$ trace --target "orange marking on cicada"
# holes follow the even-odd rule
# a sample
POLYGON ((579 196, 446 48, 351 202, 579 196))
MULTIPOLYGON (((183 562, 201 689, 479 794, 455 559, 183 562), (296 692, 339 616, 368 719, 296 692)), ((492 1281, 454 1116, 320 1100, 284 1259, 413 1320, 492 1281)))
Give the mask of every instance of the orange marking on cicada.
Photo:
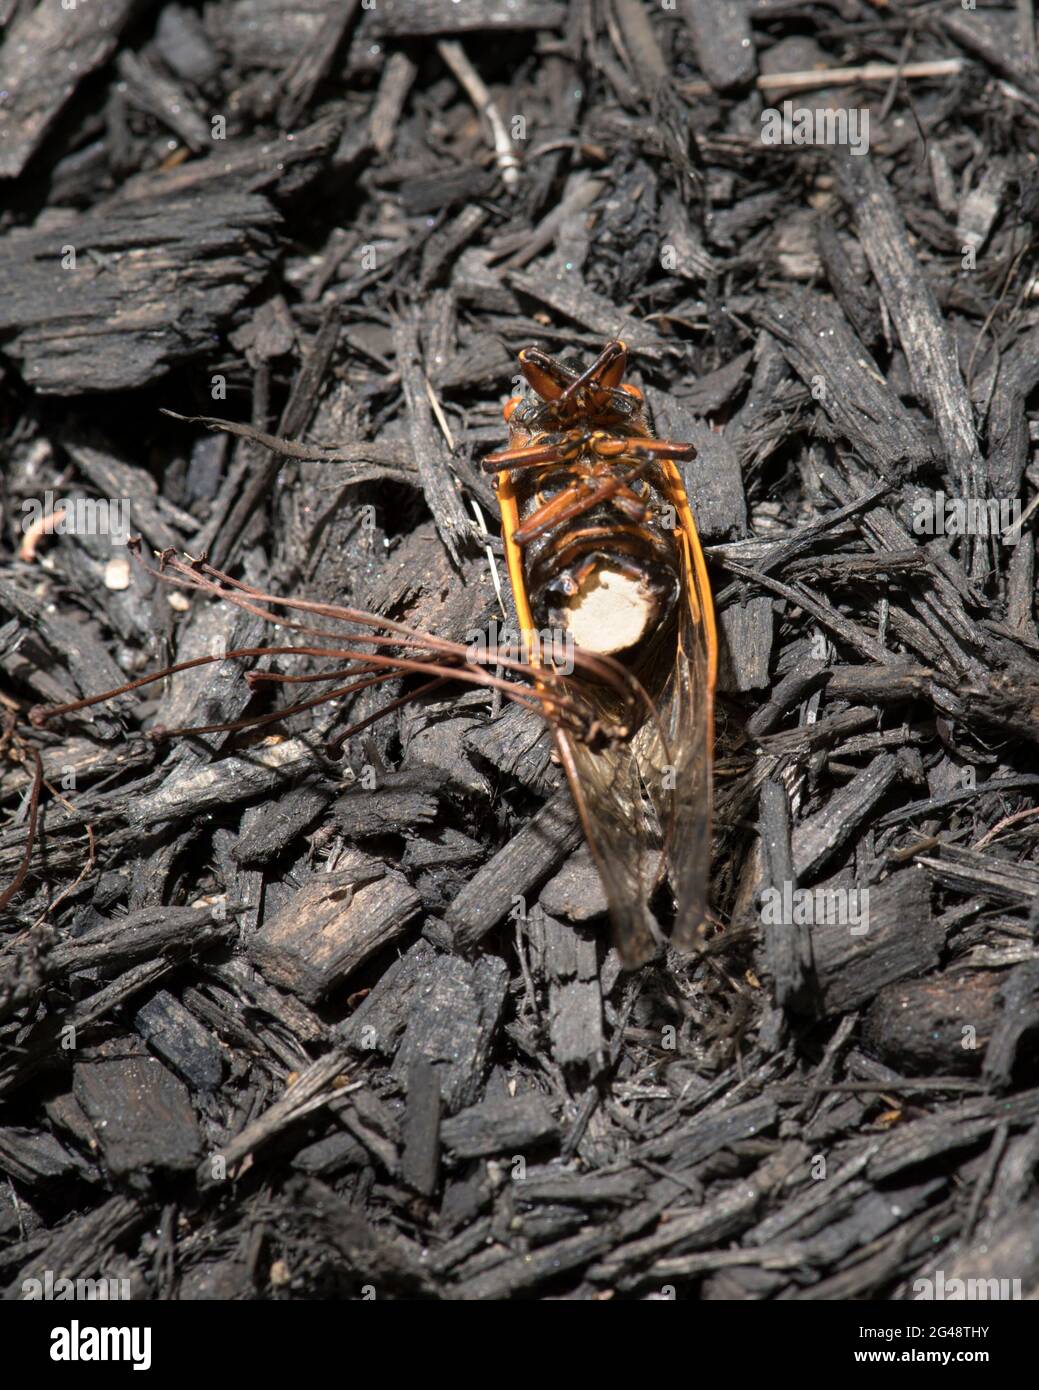
POLYGON ((631 490, 629 484, 637 479, 642 471, 641 466, 620 477, 590 475, 573 483, 561 493, 544 503, 525 524, 513 532, 513 540, 520 546, 526 545, 549 530, 575 519, 607 501, 613 500, 631 519, 642 521, 648 512, 646 506, 631 490))
POLYGON ((503 469, 508 469, 561 464, 576 456, 591 437, 587 432, 572 432, 561 439, 550 443, 535 443, 512 450, 506 450, 485 456, 482 466, 486 471, 499 472, 503 469))
MULTIPOLYGON (((655 459, 683 458, 695 453, 694 446, 669 441, 593 438, 591 447, 600 458, 620 461, 634 455, 640 460, 624 475, 613 479, 613 488, 603 488, 589 505, 612 499, 616 507, 637 524, 645 521, 651 510, 626 486, 643 476, 648 465, 655 459)), ((516 536, 521 545, 534 527, 534 534, 541 534, 545 528, 541 523, 541 513, 537 512, 527 523, 523 530, 523 537, 516 536)), ((565 520, 578 515, 588 507, 583 507, 566 514, 565 520)))
POLYGON ((597 452, 605 456, 622 456, 626 454, 641 454, 657 458, 684 459, 695 457, 696 449, 693 444, 674 441, 643 438, 634 439, 626 438, 607 438, 602 445, 594 446, 597 452))
POLYGON ((610 496, 615 490, 609 482, 597 484, 592 478, 586 478, 572 484, 537 510, 532 520, 513 532, 513 539, 517 545, 524 546, 557 526, 582 514, 610 496))
POLYGON ((599 356, 584 373, 579 376, 563 391, 561 400, 568 401, 579 395, 584 388, 590 385, 605 391, 613 389, 618 385, 626 368, 627 357, 625 345, 618 340, 607 345, 599 356))
POLYGON ((506 450, 486 456, 482 462, 483 470, 490 472, 498 472, 507 469, 558 463, 560 459, 557 445, 534 445, 511 450, 506 450))
POLYGON ((523 375, 536 392, 545 400, 558 401, 572 378, 572 374, 568 374, 562 380, 564 369, 537 349, 530 349, 519 353, 519 361, 523 375))

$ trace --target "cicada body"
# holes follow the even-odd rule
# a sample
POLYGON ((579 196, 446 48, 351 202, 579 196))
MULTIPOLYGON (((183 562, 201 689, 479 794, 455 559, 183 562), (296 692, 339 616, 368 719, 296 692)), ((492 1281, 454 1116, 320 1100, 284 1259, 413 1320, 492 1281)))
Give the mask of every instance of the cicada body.
POLYGON ((619 955, 630 969, 657 954, 661 936, 649 902, 666 872, 676 900, 671 942, 680 950, 693 950, 703 938, 709 869, 714 691, 717 659, 716 631, 706 565, 676 460, 695 456, 694 446, 653 437, 638 388, 622 383, 628 357, 624 343, 613 341, 586 371, 531 347, 518 357, 533 396, 511 399, 504 409, 511 436, 507 448, 483 460, 496 473, 504 542, 517 616, 532 664, 546 664, 544 633, 565 634, 579 651, 622 666, 644 694, 638 719, 620 707, 616 681, 597 682, 586 660, 562 682, 598 710, 605 737, 592 741, 554 724, 556 747, 605 889, 619 955))

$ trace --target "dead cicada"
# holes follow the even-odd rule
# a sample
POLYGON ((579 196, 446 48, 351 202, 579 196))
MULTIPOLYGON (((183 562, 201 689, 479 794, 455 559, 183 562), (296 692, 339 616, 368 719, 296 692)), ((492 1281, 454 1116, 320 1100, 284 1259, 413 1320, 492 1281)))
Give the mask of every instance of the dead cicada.
POLYGON ((710 843, 713 703, 717 658, 715 619, 704 558, 676 460, 694 456, 694 446, 655 438, 648 426, 641 391, 623 381, 628 356, 624 343, 612 340, 586 371, 532 348, 519 353, 521 369, 535 395, 510 399, 503 411, 511 433, 507 449, 485 457, 484 466, 496 472, 505 549, 514 599, 529 661, 551 675, 551 684, 593 708, 612 737, 584 740, 552 717, 551 697, 545 702, 557 749, 606 892, 618 950, 627 967, 637 966, 657 952, 660 935, 649 902, 666 872, 676 900, 672 944, 687 951, 701 942, 706 915, 710 843), (642 695, 639 718, 618 704, 618 680, 600 681, 588 659, 560 678, 541 635, 568 633, 577 651, 626 670, 642 695))

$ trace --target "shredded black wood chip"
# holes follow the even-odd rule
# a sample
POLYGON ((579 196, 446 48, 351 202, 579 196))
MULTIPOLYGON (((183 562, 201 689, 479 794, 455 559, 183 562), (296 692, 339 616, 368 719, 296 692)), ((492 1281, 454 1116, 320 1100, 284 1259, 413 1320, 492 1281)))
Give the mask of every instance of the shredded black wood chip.
POLYGON ((0 651, 0 1290, 14 1300, 45 1274, 123 1280, 143 1299, 481 1298, 913 1299, 919 1280, 998 1280, 1039 1295, 1039 633, 1035 610, 1039 336, 1035 243, 1039 95, 1033 5, 925 6, 550 0, 154 0, 84 0, 0 2, 0 410, 4 423, 0 651), (707 552, 721 635, 710 927, 699 953, 624 972, 608 944, 603 891, 542 716, 491 690, 392 671, 289 718, 281 710, 327 691, 335 663, 261 612, 167 583, 170 564, 213 564, 252 592, 347 606, 463 646, 516 628, 486 453, 501 447, 523 347, 587 360, 622 337, 659 436, 696 444, 681 470, 707 552), (197 665, 94 706, 83 701, 192 660, 197 665))

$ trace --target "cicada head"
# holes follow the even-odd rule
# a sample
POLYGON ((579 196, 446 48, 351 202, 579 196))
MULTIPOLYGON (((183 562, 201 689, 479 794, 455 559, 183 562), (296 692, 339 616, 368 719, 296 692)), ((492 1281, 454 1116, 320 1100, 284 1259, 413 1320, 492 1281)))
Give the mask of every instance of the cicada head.
POLYGON ((621 382, 627 363, 627 349, 621 341, 613 341, 585 371, 576 357, 554 358, 537 347, 526 349, 519 354, 520 367, 532 391, 527 397, 513 397, 505 406, 505 418, 510 427, 510 448, 521 447, 540 434, 568 429, 578 422, 592 428, 640 436, 647 432, 642 394, 637 387, 621 382))

